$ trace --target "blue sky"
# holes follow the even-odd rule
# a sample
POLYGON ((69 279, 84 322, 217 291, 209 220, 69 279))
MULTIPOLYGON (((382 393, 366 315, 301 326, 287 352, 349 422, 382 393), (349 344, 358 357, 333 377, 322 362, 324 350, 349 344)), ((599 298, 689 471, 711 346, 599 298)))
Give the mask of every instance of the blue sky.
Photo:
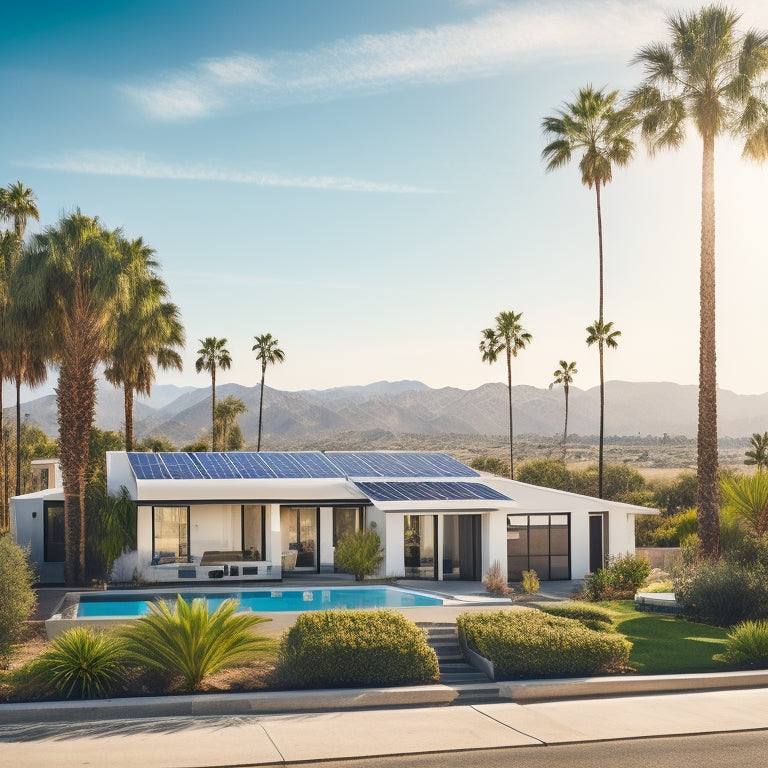
MULTIPOLYGON (((0 126, 0 185, 19 180, 36 191, 42 220, 27 229, 32 234, 77 207, 155 248, 173 299, 181 308, 188 337, 184 373, 159 374, 159 383, 205 386, 209 379, 193 370, 199 338, 226 337, 234 366, 218 380, 255 384, 260 373, 251 349, 254 335, 271 331, 286 353, 286 363, 269 370, 268 385, 293 390, 403 379, 464 388, 506 379, 504 365, 483 365, 477 348, 481 332, 501 309, 521 312, 534 343, 515 360, 513 382, 544 387, 561 358, 578 361, 580 388, 598 384, 597 351, 586 347, 584 329, 597 317, 597 248, 594 194, 581 185, 577 166, 546 174, 541 159, 541 120, 588 83, 626 90, 641 80, 642 71, 627 64, 641 44, 664 38, 666 4, 654 0, 545 3, 469 0, 252 0, 251 2, 43 2, 7 4, 0 27, 0 67, 6 106, 0 126)), ((620 348, 606 356, 607 379, 696 383, 698 366, 699 143, 692 134, 683 151, 649 158, 641 146, 631 167, 617 170, 604 195, 606 317, 622 331, 620 348)), ((764 238, 768 168, 745 164, 727 138, 717 151, 719 385, 744 394, 768 391, 763 305, 768 266, 764 238)), ((752 0, 739 4, 744 26, 768 28, 768 5, 752 0)))

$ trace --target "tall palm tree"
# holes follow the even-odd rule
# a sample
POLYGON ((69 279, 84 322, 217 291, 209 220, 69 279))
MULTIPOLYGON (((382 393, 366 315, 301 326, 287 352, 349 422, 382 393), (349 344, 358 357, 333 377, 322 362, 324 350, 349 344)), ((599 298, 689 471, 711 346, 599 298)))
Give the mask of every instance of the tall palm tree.
POLYGON ((568 362, 561 359, 559 368, 553 372, 554 380, 549 386, 550 390, 556 385, 563 385, 565 401, 565 414, 563 438, 563 461, 566 457, 567 443, 568 408, 569 404, 569 389, 570 385, 573 381, 573 376, 578 373, 576 366, 576 362, 568 362))
POLYGON ((32 189, 26 187, 19 181, 0 191, 0 218, 12 222, 14 234, 22 242, 28 220, 32 218, 39 221, 39 214, 36 203, 36 197, 32 189))
POLYGON ((166 285, 156 272, 158 265, 154 258, 154 251, 143 243, 141 238, 131 241, 120 238, 118 243, 129 266, 131 301, 113 319, 116 326, 104 376, 115 386, 122 386, 124 391, 125 435, 126 451, 132 451, 134 442, 133 409, 135 393, 149 395, 155 378, 155 367, 182 370, 182 360, 177 348, 184 345, 184 331, 177 306, 165 300, 169 292, 166 285))
POLYGON ((601 188, 611 181, 613 165, 624 166, 632 159, 635 147, 630 135, 635 124, 631 111, 617 107, 618 91, 595 90, 590 84, 578 91, 576 102, 566 104, 553 116, 545 117, 542 121, 543 132, 553 139, 542 151, 542 159, 547 162, 547 170, 554 170, 569 163, 574 153, 582 155, 579 164, 583 185, 595 189, 597 213, 599 258, 599 321, 603 322, 603 243, 601 197, 601 188))
POLYGON ((589 347, 597 342, 599 353, 600 381, 600 422, 599 445, 598 486, 598 497, 603 499, 603 455, 604 433, 604 348, 614 349, 618 347, 618 338, 622 332, 613 329, 613 322, 604 323, 598 320, 586 329, 588 334, 586 342, 589 347))
POLYGON ((203 340, 198 340, 202 347, 196 352, 199 356, 195 364, 196 370, 199 374, 203 370, 210 372, 212 384, 212 451, 216 451, 216 405, 215 394, 216 372, 217 368, 224 370, 230 369, 231 363, 230 353, 225 347, 227 338, 218 339, 214 337, 207 337, 203 340))
POLYGON ((768 463, 768 431, 762 434, 753 432, 750 442, 752 449, 745 452, 746 458, 744 462, 745 465, 757 466, 758 473, 761 473, 768 463))
POLYGON ((32 330, 51 341, 50 357, 59 367, 57 394, 60 457, 65 500, 65 577, 68 584, 84 584, 85 577, 85 480, 90 432, 93 420, 95 403, 95 371, 98 364, 106 359, 110 345, 108 336, 112 318, 129 297, 129 283, 122 255, 116 245, 115 233, 105 230, 97 219, 84 216, 78 210, 32 238, 30 245, 23 251, 15 276, 13 293, 32 330))
POLYGON ((517 357, 518 352, 526 347, 533 339, 532 335, 524 329, 520 323, 522 312, 517 314, 512 311, 502 311, 496 317, 496 326, 492 328, 487 328, 482 331, 482 337, 479 347, 482 357, 482 361, 491 364, 497 361, 500 352, 506 349, 508 388, 510 454, 510 478, 514 480, 513 445, 513 421, 511 361, 512 357, 517 357))
POLYGON ((726 132, 745 137, 744 154, 755 159, 764 159, 768 147, 765 118, 768 107, 762 99, 764 92, 762 77, 768 68, 768 34, 754 30, 741 35, 735 29, 741 15, 730 9, 715 4, 693 12, 670 15, 667 20, 669 39, 668 43, 652 43, 639 51, 632 62, 643 66, 646 78, 630 95, 631 104, 641 118, 641 132, 651 151, 662 148, 675 149, 683 144, 687 123, 692 124, 702 141, 700 274, 700 320, 697 485, 697 511, 700 555, 712 559, 718 556, 720 539, 718 472, 716 364, 714 151, 716 138, 726 132))
POLYGON ((262 415, 264 388, 265 377, 267 366, 284 362, 285 356, 284 352, 278 347, 279 343, 277 339, 272 337, 271 333, 253 337, 256 343, 252 346, 252 351, 256 352, 256 359, 261 361, 261 378, 259 412, 259 423, 257 447, 257 451, 260 451, 262 432, 262 415))
POLYGON ((8 528, 10 522, 8 504, 8 475, 6 471, 6 452, 7 448, 5 436, 4 412, 2 397, 2 383, 9 378, 9 348, 12 337, 9 329, 10 303, 11 295, 10 276, 18 259, 17 254, 21 243, 12 232, 1 232, 0 237, 0 474, 2 478, 0 490, 0 531, 8 528))

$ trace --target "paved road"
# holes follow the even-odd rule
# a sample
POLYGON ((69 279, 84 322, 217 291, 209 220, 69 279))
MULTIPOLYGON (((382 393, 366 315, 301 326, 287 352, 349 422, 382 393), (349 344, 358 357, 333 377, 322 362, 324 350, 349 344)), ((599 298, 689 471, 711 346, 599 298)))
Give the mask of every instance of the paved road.
MULTIPOLYGON (((753 732, 606 742, 540 747, 532 747, 376 758, 323 762, 323 768, 470 768, 474 766, 485 768, 594 768, 598 766, 619 766, 623 768, 742 768, 749 766, 756 768, 766 765, 766 747, 768 743, 768 733, 753 732)), ((291 768, 317 768, 317 763, 295 763, 291 768)))
MULTIPOLYGON (((518 756, 525 755, 532 765, 550 765, 557 754, 585 754, 584 765, 596 765, 583 744, 591 744, 599 751, 610 740, 618 750, 627 750, 626 740, 663 736, 683 736, 666 756, 667 763, 645 761, 633 763, 639 766, 686 765, 701 768, 706 765, 765 765, 768 738, 768 689, 545 702, 530 704, 501 703, 456 706, 368 709, 272 715, 237 715, 128 718, 97 721, 97 710, 91 710, 89 721, 45 722, 42 709, 38 718, 14 724, 0 712, 0 765, 20 768, 72 768, 85 765, 98 765, 113 768, 215 768, 353 759, 360 765, 376 763, 381 756, 408 755, 404 765, 417 765, 415 756, 444 751, 445 760, 460 759, 459 766, 488 765, 483 758, 518 765, 518 756), (707 747, 701 747, 701 759, 690 757, 689 750, 700 743, 691 734, 721 733, 714 742, 729 745, 753 742, 737 734, 744 731, 759 731, 760 756, 748 761, 739 749, 739 762, 714 761, 707 747)), ((632 741, 647 750, 650 741, 632 741)), ((612 758, 612 765, 632 765, 612 758)), ((568 758, 568 768, 578 765, 568 758)))

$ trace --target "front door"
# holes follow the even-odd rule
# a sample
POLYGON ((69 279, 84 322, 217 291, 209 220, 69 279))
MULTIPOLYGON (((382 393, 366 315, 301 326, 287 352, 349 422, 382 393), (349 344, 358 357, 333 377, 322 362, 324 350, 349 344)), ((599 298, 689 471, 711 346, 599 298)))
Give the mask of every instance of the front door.
POLYGON ((459 568, 461 580, 479 581, 481 577, 481 554, 480 550, 481 542, 481 517, 477 515, 460 515, 459 520, 459 568))
POLYGON ((603 514, 591 514, 589 517, 589 568, 591 573, 594 573, 605 566, 604 537, 604 518, 603 514))

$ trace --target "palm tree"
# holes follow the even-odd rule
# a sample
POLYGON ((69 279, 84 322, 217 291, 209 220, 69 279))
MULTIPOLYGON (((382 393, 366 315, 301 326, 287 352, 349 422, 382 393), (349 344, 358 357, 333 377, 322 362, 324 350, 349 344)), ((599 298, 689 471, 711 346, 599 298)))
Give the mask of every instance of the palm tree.
POLYGON ((513 423, 511 361, 512 357, 517 357, 518 352, 532 342, 532 335, 523 328, 520 323, 521 313, 502 311, 496 317, 496 326, 492 328, 487 328, 482 331, 482 337, 479 347, 482 357, 482 361, 492 364, 497 360, 500 352, 506 349, 508 388, 509 422, 510 452, 510 478, 514 480, 513 445, 513 423))
POLYGON ((115 386, 122 386, 124 391, 125 445, 127 451, 132 451, 134 442, 133 417, 134 393, 149 395, 155 378, 155 367, 182 370, 182 358, 176 349, 184 345, 184 331, 177 305, 163 300, 168 296, 168 287, 155 271, 158 265, 154 258, 154 251, 143 243, 141 238, 129 242, 121 238, 118 242, 128 265, 131 282, 131 301, 113 319, 116 327, 104 377, 115 386))
POLYGON ((573 376, 578 373, 576 366, 576 362, 568 362, 564 360, 560 360, 560 368, 553 372, 554 380, 549 386, 550 389, 559 384, 563 385, 565 400, 565 416, 563 438, 563 460, 565 461, 566 456, 569 394, 569 389, 570 385, 573 381, 573 376))
POLYGON ((753 433, 750 442, 752 449, 745 452, 746 459, 744 462, 745 465, 756 465, 759 474, 768 464, 768 432, 764 432, 762 436, 758 433, 753 433))
POLYGON ((600 374, 600 422, 599 445, 598 486, 598 497, 603 499, 603 454, 604 432, 604 348, 614 349, 618 347, 618 338, 622 332, 613 329, 613 322, 604 323, 598 320, 586 329, 588 335, 586 341, 588 346, 598 343, 600 374))
POLYGON ((763 537, 768 531, 768 474, 759 473, 751 477, 727 477, 722 479, 720 483, 724 506, 730 512, 740 519, 759 537, 763 537))
POLYGON ((95 405, 95 371, 98 364, 106 359, 110 347, 108 335, 112 319, 129 296, 129 283, 122 255, 116 245, 115 233, 105 230, 97 219, 85 216, 77 211, 35 236, 22 254, 15 276, 13 294, 19 303, 19 308, 35 333, 50 340, 50 358, 60 367, 57 394, 60 457, 65 500, 65 576, 67 584, 82 584, 85 580, 85 485, 89 440, 95 405))
POLYGON ((33 191, 18 181, 5 189, 0 190, 0 219, 4 219, 13 223, 13 231, 17 238, 22 241, 29 217, 39 221, 39 214, 36 204, 36 197, 33 191))
POLYGON ((257 447, 257 453, 260 449, 262 432, 262 414, 264 387, 265 377, 267 366, 284 362, 285 356, 284 352, 278 347, 279 343, 277 339, 272 337, 271 333, 267 333, 259 336, 254 336, 255 343, 251 350, 256 352, 256 359, 261 361, 261 378, 259 412, 259 423, 257 447))
POLYGON ((203 370, 210 372, 212 384, 212 451, 216 451, 216 408, 215 393, 216 371, 218 367, 226 371, 231 365, 231 357, 225 346, 227 338, 218 339, 214 337, 208 337, 198 342, 203 346, 196 352, 199 356, 195 364, 196 370, 199 374, 203 370))
POLYGON ((10 282, 10 276, 17 261, 17 255, 20 243, 13 233, 3 231, 0 235, 0 304, 0 346, 0 472, 2 476, 2 486, 0 490, 0 530, 6 530, 10 524, 8 504, 8 474, 6 470, 6 452, 7 448, 2 395, 2 383, 9 378, 9 369, 8 350, 12 337, 9 328, 10 300, 11 295, 10 282))
POLYGON ((235 437, 235 443, 239 442, 242 446, 242 435, 237 424, 237 417, 242 414, 247 412, 247 407, 241 399, 231 395, 225 398, 216 404, 215 425, 216 434, 218 438, 218 444, 225 450, 237 450, 231 446, 231 438, 235 437))
POLYGON ((555 116, 545 117, 542 121, 543 132, 554 139, 542 150, 542 159, 546 161, 548 172, 570 163, 573 153, 581 154, 579 165, 583 185, 595 189, 597 213, 599 256, 599 321, 603 322, 603 246, 601 196, 601 188, 611 181, 613 165, 626 166, 632 158, 635 147, 630 135, 634 125, 632 113, 628 110, 617 108, 618 91, 607 92, 603 89, 595 90, 590 84, 578 91, 576 102, 566 104, 555 116))
POLYGON ((668 16, 667 22, 670 38, 668 43, 653 43, 641 49, 632 62, 644 67, 645 79, 630 95, 632 106, 641 118, 642 134, 652 152, 660 148, 678 149, 684 141, 686 124, 691 122, 702 141, 699 386, 697 460, 697 511, 700 555, 714 560, 719 552, 720 527, 719 520, 716 365, 714 154, 716 138, 726 132, 746 137, 743 155, 760 160, 766 157, 766 104, 761 98, 764 86, 761 77, 768 68, 768 35, 753 30, 740 35, 735 28, 741 16, 734 11, 715 4, 696 11, 668 16))

